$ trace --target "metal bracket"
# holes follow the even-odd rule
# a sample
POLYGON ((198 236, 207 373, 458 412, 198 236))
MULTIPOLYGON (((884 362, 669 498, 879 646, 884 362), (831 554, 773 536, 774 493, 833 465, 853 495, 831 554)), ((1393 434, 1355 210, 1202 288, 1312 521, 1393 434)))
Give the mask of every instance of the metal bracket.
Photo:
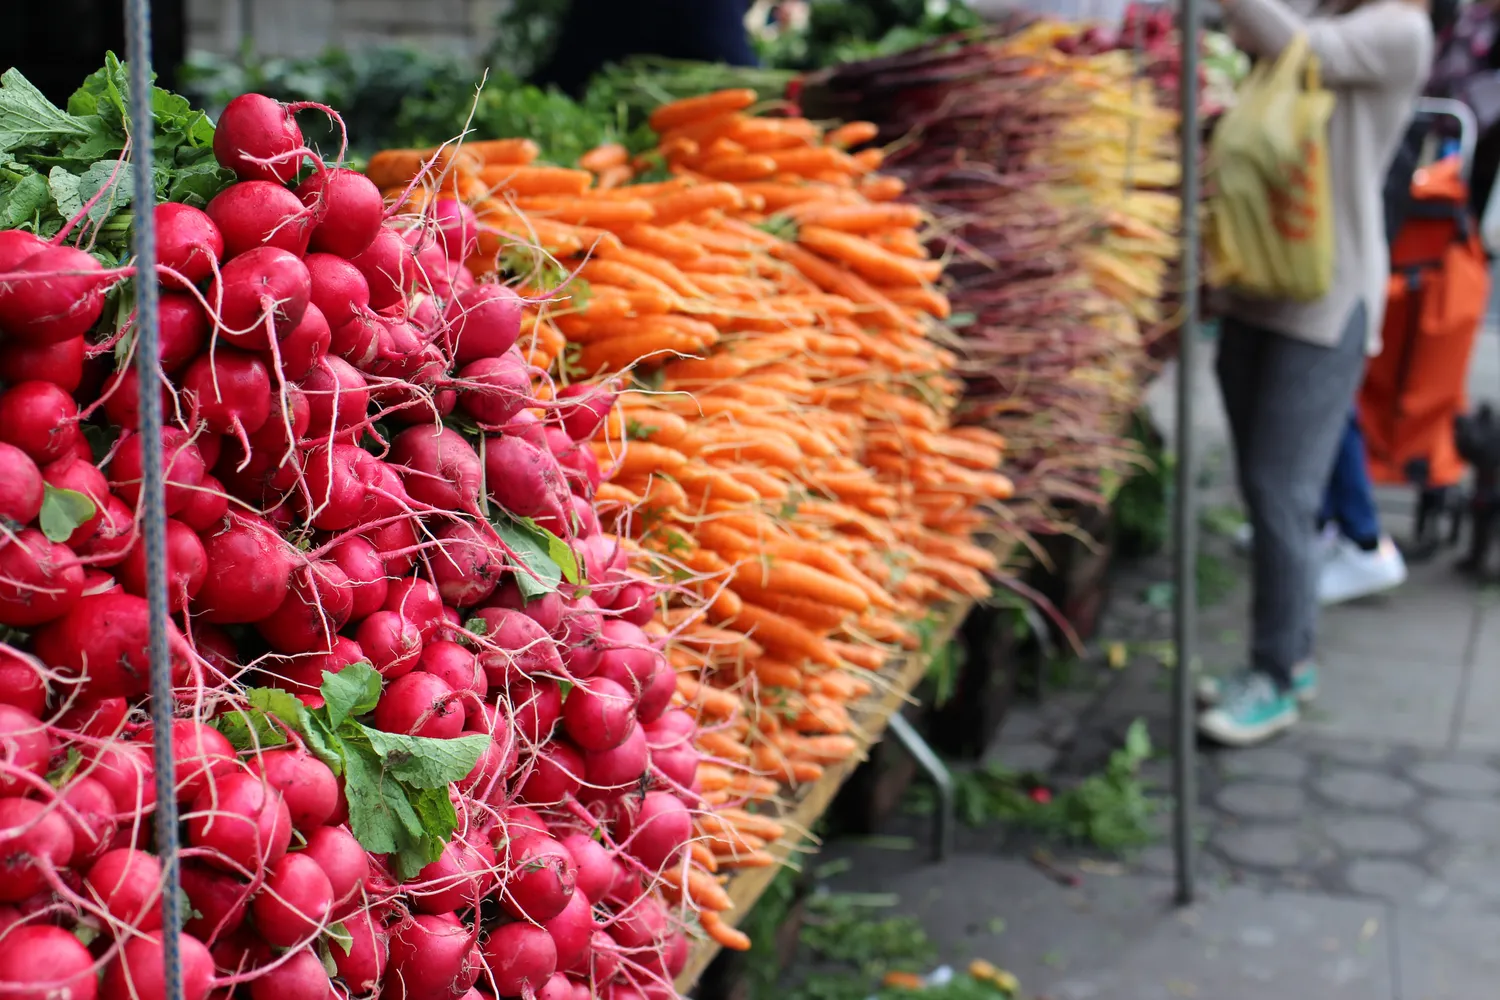
POLYGON ((954 783, 951 772, 936 753, 924 739, 898 711, 888 721, 888 730, 906 750, 917 764, 931 779, 937 789, 938 803, 934 819, 933 860, 941 862, 953 852, 955 801, 954 783))

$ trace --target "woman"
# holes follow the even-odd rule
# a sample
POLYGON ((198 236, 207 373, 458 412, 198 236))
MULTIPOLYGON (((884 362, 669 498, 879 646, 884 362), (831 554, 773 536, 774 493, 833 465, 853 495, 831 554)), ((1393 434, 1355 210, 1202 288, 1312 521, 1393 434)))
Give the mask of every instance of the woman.
POLYGON ((1404 0, 1371 0, 1322 6, 1306 17, 1280 0, 1220 0, 1230 32, 1253 57, 1272 60, 1299 35, 1304 35, 1317 55, 1324 85, 1335 92, 1336 106, 1329 123, 1328 145, 1335 233, 1335 267, 1331 289, 1320 299, 1304 303, 1230 295, 1224 304, 1217 370, 1234 444, 1239 480, 1254 532, 1253 575, 1254 587, 1251 666, 1222 687, 1218 704, 1199 719, 1202 733, 1218 742, 1240 746, 1258 743, 1298 721, 1298 699, 1317 688, 1311 657, 1317 610, 1316 520, 1366 356, 1378 350, 1389 264, 1382 205, 1385 174, 1428 74, 1434 42, 1426 6, 1404 0))

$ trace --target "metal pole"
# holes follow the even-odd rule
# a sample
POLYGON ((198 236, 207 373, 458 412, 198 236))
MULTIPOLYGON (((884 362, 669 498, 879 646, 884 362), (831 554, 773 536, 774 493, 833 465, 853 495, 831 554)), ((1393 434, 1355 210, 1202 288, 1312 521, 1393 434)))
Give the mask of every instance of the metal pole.
POLYGON ((1193 675, 1197 652, 1196 570, 1198 546, 1197 458, 1193 419, 1196 361, 1199 348, 1199 228, 1198 223, 1200 124, 1198 118, 1199 39, 1201 18, 1198 0, 1182 0, 1180 16, 1181 48, 1180 66, 1181 220, 1183 302, 1177 377, 1176 421, 1174 642, 1175 650, 1174 701, 1175 729, 1174 752, 1174 844, 1177 902, 1181 905, 1192 903, 1195 893, 1194 848, 1194 815, 1196 803, 1196 735, 1193 675))
POLYGON ((166 572, 161 394, 151 390, 159 376, 158 284, 156 278, 156 236, 154 223, 153 132, 150 26, 150 0, 124 0, 133 181, 136 328, 135 363, 140 386, 139 423, 144 471, 141 499, 149 615, 150 687, 155 757, 156 802, 154 820, 156 847, 163 873, 161 901, 165 1000, 183 1000, 179 941, 182 924, 175 766, 172 736, 173 698, 168 636, 170 628, 166 572))

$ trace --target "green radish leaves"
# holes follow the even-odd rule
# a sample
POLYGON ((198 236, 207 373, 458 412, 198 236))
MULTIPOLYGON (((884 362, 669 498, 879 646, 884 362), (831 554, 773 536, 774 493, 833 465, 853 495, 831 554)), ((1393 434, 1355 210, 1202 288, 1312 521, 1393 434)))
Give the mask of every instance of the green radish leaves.
POLYGON ((563 581, 576 585, 582 582, 576 555, 566 542, 531 519, 496 516, 491 519, 491 523, 502 542, 511 549, 522 563, 516 574, 517 583, 523 597, 528 601, 557 590, 563 581))
POLYGON ((18 71, 12 68, 0 76, 0 152, 88 135, 89 129, 85 122, 57 108, 18 71))
POLYGON ((86 494, 69 489, 55 487, 50 484, 44 484, 44 496, 39 522, 42 532, 49 541, 56 543, 64 543, 70 538, 74 531, 94 517, 97 507, 86 494))
POLYGON ((336 673, 323 672, 322 707, 308 708, 298 698, 277 689, 251 689, 247 692, 248 710, 220 717, 219 727, 238 749, 248 749, 263 733, 261 722, 275 731, 277 721, 297 732, 310 751, 342 777, 351 831, 366 851, 392 855, 399 878, 409 878, 438 858, 457 826, 457 816, 449 796, 449 785, 470 773, 489 743, 489 737, 476 735, 444 740, 388 733, 365 726, 356 719, 373 711, 381 692, 381 677, 369 663, 360 661, 336 673))

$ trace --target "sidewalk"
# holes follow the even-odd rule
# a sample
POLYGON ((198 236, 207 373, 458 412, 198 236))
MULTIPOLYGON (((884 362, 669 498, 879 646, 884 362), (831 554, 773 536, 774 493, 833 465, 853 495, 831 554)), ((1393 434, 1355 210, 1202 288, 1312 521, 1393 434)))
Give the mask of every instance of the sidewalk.
MULTIPOLYGON (((1295 732, 1261 749, 1200 754, 1199 901, 1185 910, 1172 906, 1171 851, 1166 838, 1121 866, 1062 856, 1060 865, 1080 880, 1070 888, 1036 866, 1004 830, 961 831, 959 855, 938 866, 925 861, 925 826, 906 816, 892 821, 893 831, 917 836, 918 851, 893 851, 855 843, 830 844, 829 853, 854 862, 833 887, 895 893, 955 964, 983 957, 1018 974, 1027 996, 1049 1000, 1267 1000, 1462 1000, 1495 995, 1500 976, 1500 637, 1500 598, 1452 572, 1454 553, 1444 552, 1393 595, 1330 610, 1324 617, 1320 645, 1324 691, 1295 732)), ((1169 577, 1169 562, 1160 557, 1119 572, 1100 641, 1122 641, 1133 651, 1125 670, 1095 672, 1103 685, 1091 694, 1059 694, 1013 711, 994 753, 1004 761, 1079 775, 1096 768, 1135 717, 1147 719, 1157 748, 1170 748, 1167 672, 1160 661, 1161 642, 1170 638, 1170 617, 1140 600, 1147 587, 1169 577)), ((1204 547, 1236 576, 1232 593, 1200 614, 1204 663, 1222 669, 1242 660, 1248 597, 1243 572, 1224 539, 1209 535, 1204 547)), ((1207 368, 1200 375, 1199 439, 1204 448, 1207 508, 1234 500, 1217 392, 1207 368)), ((1470 377, 1475 400, 1500 399, 1500 333, 1485 333, 1470 377)), ((1409 530, 1411 495, 1397 490, 1381 496, 1388 529, 1399 536, 1409 530)), ((1163 426, 1171 425, 1170 384, 1152 397, 1163 426)), ((1163 789, 1169 772, 1165 760, 1152 763, 1163 789)))

